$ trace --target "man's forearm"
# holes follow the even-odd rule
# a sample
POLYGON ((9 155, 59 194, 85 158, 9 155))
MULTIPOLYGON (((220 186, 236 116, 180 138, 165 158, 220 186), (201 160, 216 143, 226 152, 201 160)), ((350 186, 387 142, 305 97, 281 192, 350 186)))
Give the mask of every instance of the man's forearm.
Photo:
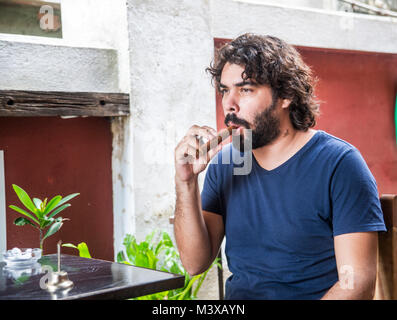
POLYGON ((358 283, 354 283, 354 286, 349 286, 342 282, 338 280, 330 289, 320 300, 369 300, 373 299, 374 295, 375 285, 374 281, 365 281, 358 283))
POLYGON ((207 230, 201 209, 201 200, 197 178, 191 182, 181 182, 176 179, 176 201, 174 227, 175 237, 182 262, 186 270, 191 274, 198 274, 205 270, 210 259, 211 253, 211 246, 207 230))

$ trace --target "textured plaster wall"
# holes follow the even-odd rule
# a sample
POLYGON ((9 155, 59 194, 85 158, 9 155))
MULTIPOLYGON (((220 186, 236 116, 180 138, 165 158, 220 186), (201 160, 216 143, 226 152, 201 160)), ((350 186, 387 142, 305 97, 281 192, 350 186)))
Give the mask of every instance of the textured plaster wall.
POLYGON ((1 70, 0 85, 0 89, 62 91, 85 91, 108 92, 119 92, 118 79, 118 67, 117 54, 115 50, 105 49, 100 49, 80 48, 8 41, 4 41, 0 40, 0 66, 1 70))
POLYGON ((280 5, 284 6, 297 7, 301 7, 314 8, 332 10, 336 10, 338 2, 338 0, 241 0, 242 2, 262 4, 280 5))
POLYGON ((169 227, 168 219, 173 214, 175 197, 174 192, 174 165, 173 158, 175 146, 192 124, 215 126, 215 102, 214 91, 205 70, 213 56, 213 40, 210 33, 207 1, 136 1, 130 1, 129 13, 130 41, 132 121, 133 143, 134 186, 136 209, 136 218, 140 227, 136 233, 141 236, 154 226, 169 227))
POLYGON ((244 1, 222 0, 211 0, 211 9, 212 22, 211 29, 214 37, 223 38, 233 38, 245 32, 252 32, 277 36, 292 44, 297 45, 313 47, 331 48, 393 53, 397 52, 397 37, 396 18, 351 13, 335 11, 327 11, 314 8, 295 8, 273 4, 248 3, 244 1))
MULTIPOLYGON (((132 149, 133 178, 132 183, 134 198, 136 233, 138 239, 143 239, 146 234, 155 228, 166 230, 173 236, 173 229, 168 218, 174 214, 175 197, 174 186, 174 148, 192 124, 216 126, 214 90, 205 69, 213 58, 213 40, 210 29, 209 2, 204 0, 188 1, 178 1, 130 0, 128 10, 130 59, 130 68, 132 120, 130 132, 133 136, 132 149)), ((205 298, 217 298, 217 283, 214 271, 206 283, 216 289, 202 289, 205 298)))
MULTIPOLYGON (((117 92, 129 92, 129 75, 128 48, 127 33, 128 35, 126 0, 68 0, 62 2, 61 6, 62 20, 62 39, 9 34, 0 33, 0 40, 29 44, 36 44, 74 48, 96 48, 100 50, 107 49, 112 49, 117 59, 117 68, 116 73, 118 77, 118 88, 117 92)), ((33 64, 38 61, 43 61, 47 60, 50 66, 58 67, 54 63, 53 59, 47 59, 48 55, 38 55, 31 60, 28 54, 25 59, 33 64)), ((78 70, 80 65, 87 63, 85 59, 92 59, 90 63, 95 67, 96 60, 89 55, 81 56, 82 61, 74 61, 76 65, 74 69, 78 70)), ((65 62, 61 60, 56 63, 61 64, 65 62)), ((51 2, 60 2, 60 0, 52 0, 51 2)), ((48 54, 52 54, 51 50, 48 54)))
POLYGON ((116 49, 118 60, 119 87, 121 92, 129 92, 128 51, 128 43, 127 39, 128 31, 127 19, 126 0, 68 0, 62 2, 62 12, 63 34, 64 42, 71 46, 116 49))

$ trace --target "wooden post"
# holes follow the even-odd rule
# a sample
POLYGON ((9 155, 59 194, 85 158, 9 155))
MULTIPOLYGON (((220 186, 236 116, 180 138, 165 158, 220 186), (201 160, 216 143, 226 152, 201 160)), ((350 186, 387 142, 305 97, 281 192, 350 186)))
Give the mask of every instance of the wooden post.
POLYGON ((393 194, 383 194, 380 199, 385 223, 388 232, 379 232, 378 257, 378 270, 376 287, 375 298, 377 300, 393 300, 397 299, 397 195, 393 194))

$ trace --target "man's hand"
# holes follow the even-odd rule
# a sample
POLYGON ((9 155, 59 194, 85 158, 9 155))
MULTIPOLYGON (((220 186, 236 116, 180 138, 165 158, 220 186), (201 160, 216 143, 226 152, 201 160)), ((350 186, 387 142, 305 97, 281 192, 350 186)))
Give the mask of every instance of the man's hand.
POLYGON ((183 182, 190 182, 197 177, 200 172, 204 171, 209 162, 221 149, 222 145, 220 144, 208 151, 201 149, 200 138, 205 138, 209 140, 216 138, 217 134, 216 130, 207 126, 200 127, 194 124, 188 131, 184 138, 181 140, 175 149, 175 158, 176 180, 183 182))

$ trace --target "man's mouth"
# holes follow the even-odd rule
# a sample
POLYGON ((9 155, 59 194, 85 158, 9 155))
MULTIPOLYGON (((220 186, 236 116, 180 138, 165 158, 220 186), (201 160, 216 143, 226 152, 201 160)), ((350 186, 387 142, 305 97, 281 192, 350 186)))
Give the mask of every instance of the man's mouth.
POLYGON ((244 131, 245 127, 242 125, 235 124, 231 122, 230 123, 229 121, 227 126, 233 128, 233 131, 235 135, 241 135, 244 131))
POLYGON ((237 129, 242 126, 240 125, 238 125, 231 122, 228 122, 227 126, 230 127, 232 127, 233 129, 237 129))

